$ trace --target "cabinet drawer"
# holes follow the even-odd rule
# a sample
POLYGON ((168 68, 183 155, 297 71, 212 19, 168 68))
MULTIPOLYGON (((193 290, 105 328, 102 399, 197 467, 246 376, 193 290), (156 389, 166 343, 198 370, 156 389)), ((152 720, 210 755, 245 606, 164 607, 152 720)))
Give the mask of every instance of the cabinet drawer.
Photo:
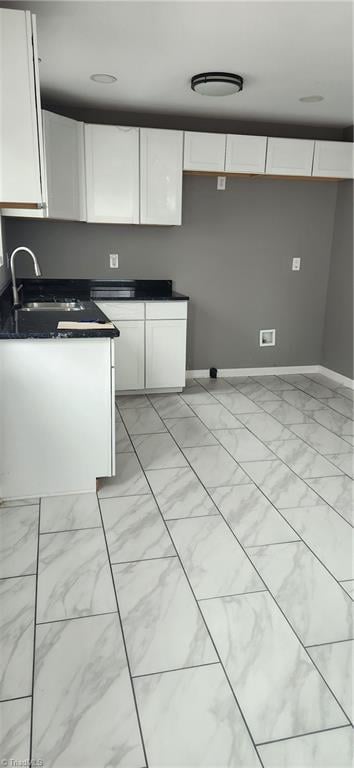
POLYGON ((107 317, 112 321, 119 320, 144 320, 144 302, 124 301, 103 301, 101 302, 95 302, 96 304, 107 317))
POLYGON ((160 302, 156 301, 157 302, 146 302, 146 319, 154 319, 158 320, 169 319, 187 319, 187 301, 164 301, 160 302))

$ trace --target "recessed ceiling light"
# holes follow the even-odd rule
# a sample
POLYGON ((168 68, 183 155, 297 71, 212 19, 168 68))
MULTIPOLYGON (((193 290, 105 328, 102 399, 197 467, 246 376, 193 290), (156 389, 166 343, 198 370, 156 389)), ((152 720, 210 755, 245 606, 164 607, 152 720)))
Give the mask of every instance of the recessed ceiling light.
POLYGON ((235 74, 222 72, 208 72, 193 76, 191 80, 191 89, 196 92, 202 95, 213 96, 225 96, 234 94, 241 91, 243 88, 243 78, 240 76, 235 74))
POLYGON ((325 99, 323 98, 325 97, 318 95, 313 95, 309 96, 300 97, 299 100, 300 101, 306 103, 315 103, 320 102, 325 99))
POLYGON ((100 73, 96 73, 98 74, 92 74, 89 78, 95 82, 103 84, 109 84, 113 83, 117 81, 117 79, 115 76, 108 74, 100 73))

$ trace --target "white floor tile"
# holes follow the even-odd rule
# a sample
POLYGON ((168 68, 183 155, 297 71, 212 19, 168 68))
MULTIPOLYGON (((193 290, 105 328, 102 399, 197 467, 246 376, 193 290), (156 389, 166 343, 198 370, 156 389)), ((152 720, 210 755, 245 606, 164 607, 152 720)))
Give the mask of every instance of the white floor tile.
POLYGON ((186 387, 181 395, 182 399, 190 406, 201 404, 213 403, 214 399, 212 395, 203 387, 199 384, 195 383, 196 384, 191 384, 187 387, 186 387))
POLYGON ((333 454, 329 454, 327 457, 335 466, 354 480, 354 455, 352 451, 348 453, 333 454))
POLYGON ((330 399, 326 400, 326 405, 333 409, 347 418, 353 420, 354 418, 354 405, 351 401, 346 398, 340 397, 335 397, 330 399))
POLYGON ((215 404, 199 405, 193 406, 193 410, 197 415, 209 429, 214 430, 229 428, 235 428, 242 427, 244 425, 220 403, 215 402, 215 404))
POLYGON ((0 699, 7 699, 32 695, 32 666, 35 604, 35 576, 24 576, 24 577, 5 579, 0 579, 0 699))
POLYGON ((135 679, 134 684, 141 720, 143 734, 150 768, 251 768, 256 768, 261 765, 235 700, 231 692, 220 665, 216 664, 197 668, 181 670, 135 679))
POLYGON ((133 447, 126 429, 124 425, 123 421, 120 416, 118 419, 116 417, 115 432, 115 443, 116 453, 129 453, 133 452, 133 447))
POLYGON ((209 488, 221 485, 237 485, 248 481, 247 476, 234 460, 221 445, 198 448, 189 448, 184 450, 185 455, 203 484, 209 488))
POLYGON ((4 507, 0 509, 0 578, 36 573, 38 521, 39 509, 38 505, 29 505, 31 506, 11 507, 4 507))
POLYGON ((336 729, 308 735, 297 738, 264 745, 258 748, 265 768, 351 768, 353 751, 353 728, 349 727, 336 729))
POLYGON ((149 398, 154 407, 158 412, 162 419, 169 418, 184 418, 189 416, 193 416, 193 412, 179 394, 165 394, 163 395, 150 395, 149 398))
POLYGON ((263 413, 247 415, 242 415, 239 417, 245 426, 254 433, 257 437, 265 442, 269 442, 273 440, 283 440, 294 439, 295 437, 294 433, 289 430, 269 414, 263 412, 263 413))
POLYGON ((192 470, 188 467, 178 468, 147 471, 147 476, 158 504, 163 515, 166 520, 170 519, 203 516, 206 515, 217 515, 218 511, 210 497, 192 470))
POLYGON ((271 390, 263 386, 257 382, 253 381, 254 382, 241 384, 237 386, 237 390, 243 394, 256 402, 275 401, 282 401, 278 394, 271 390))
POLYGON ((269 448, 286 464, 300 477, 304 479, 313 477, 334 476, 341 474, 341 470, 300 439, 277 441, 270 441, 269 448))
POLYGON ((166 419, 165 422, 168 429, 172 434, 176 442, 181 448, 188 447, 201 446, 217 444, 217 440, 207 428, 196 416, 187 418, 166 419))
POLYGON ((170 521, 168 525, 176 548, 191 584, 197 599, 202 599, 266 589, 252 565, 221 516, 213 516, 170 521))
POLYGON ((0 747, 1 761, 3 766, 11 766, 11 761, 16 760, 18 765, 30 765, 30 737, 31 715, 31 698, 24 698, 16 700, 0 702, 0 747))
POLYGON ((45 622, 95 614, 116 611, 116 604, 105 543, 102 529, 94 528, 87 530, 79 530, 62 533, 44 534, 40 536, 37 602, 37 622, 45 622))
POLYGON ((98 493, 99 498, 104 498, 118 496, 122 496, 142 494, 147 494, 150 490, 145 477, 138 460, 135 454, 116 454, 116 473, 115 477, 104 479, 98 493))
POLYGON ((277 376, 273 375, 259 375, 251 377, 256 381, 261 384, 265 387, 277 393, 286 390, 294 389, 294 385, 284 380, 277 376))
POLYGON ((33 760, 43 760, 43 765, 59 768, 77 767, 94 768, 98 766, 116 766, 122 768, 141 768, 145 763, 118 616, 114 614, 44 625, 37 627, 36 642, 37 648, 35 674, 33 727, 33 760))
POLYGON ((312 420, 311 416, 303 412, 286 402, 282 401, 278 402, 271 401, 262 403, 263 409, 277 420, 284 425, 290 425, 298 423, 304 423, 311 422, 312 420))
POLYGON ((167 434, 146 435, 133 437, 133 444, 144 470, 157 469, 186 466, 187 462, 182 453, 175 443, 171 435, 167 434))
POLYGON ((132 561, 149 558, 162 557, 175 554, 171 541, 153 497, 148 495, 143 495, 117 498, 102 499, 101 504, 102 513, 111 562, 115 563, 132 561))
POLYGON ((263 547, 251 548, 247 550, 255 566, 304 645, 311 645, 352 638, 353 605, 350 599, 319 561, 302 542, 293 542, 263 547))
POLYGON ((334 693, 351 722, 353 723, 354 719, 353 685, 354 683, 353 674, 354 642, 352 639, 344 642, 311 647, 308 652, 322 674, 330 688, 334 693))
POLYGON ((148 398, 144 395, 137 395, 132 394, 130 395, 118 395, 116 399, 118 407, 121 410, 128 408, 133 408, 144 407, 149 406, 148 398))
POLYGON ((237 461, 244 461, 274 459, 274 455, 269 448, 256 437, 247 429, 225 429, 223 430, 216 430, 214 433, 218 440, 237 461))
POLYGON ((313 412, 311 416, 314 420, 329 430, 342 437, 345 439, 350 440, 351 436, 354 441, 354 421, 328 408, 327 410, 321 410, 313 412))
POLYGON ((326 505, 320 505, 313 507, 306 507, 283 510, 283 514, 291 525, 338 581, 354 577, 354 565, 353 561, 354 543, 354 532, 350 525, 330 507, 326 505))
POLYGON ((313 424, 297 424, 292 426, 292 429, 296 435, 305 441, 317 451, 323 455, 335 453, 347 453, 347 445, 345 441, 319 424, 311 423, 313 424))
POLYGON ((329 504, 352 525, 354 524, 354 482, 346 476, 334 477, 312 479, 308 481, 309 485, 313 488, 320 497, 329 504))
POLYGON ((272 461, 252 462, 242 463, 242 467, 268 498, 279 509, 290 507, 317 505, 320 501, 316 494, 295 474, 284 464, 279 460, 272 461))
POLYGON ((166 428, 158 414, 152 406, 147 407, 127 408, 122 411, 122 417, 129 435, 140 435, 165 432, 166 428))
POLYGON ((246 595, 205 601, 200 604, 218 651, 238 700, 256 743, 294 736, 314 730, 346 724, 346 718, 276 605, 269 594, 260 592, 246 595))
POLYGON ((352 580, 347 581, 343 581, 342 580, 341 585, 350 596, 351 596, 352 600, 354 600, 354 579, 352 580))
POLYGON ((46 497, 42 498, 41 503, 40 527, 41 533, 86 528, 99 527, 101 523, 97 498, 96 493, 82 494, 46 497))
POLYGON ((261 411, 261 407, 240 392, 235 390, 234 392, 226 393, 215 392, 215 396, 220 403, 234 415, 259 412, 261 411))
POLYGON ((194 598, 182 569, 176 557, 157 560, 143 561, 133 564, 112 566, 114 575, 132 675, 143 675, 173 669, 203 664, 216 661, 216 655, 194 598))
POLYGON ((283 519, 279 513, 268 500, 254 484, 247 484, 231 487, 220 487, 210 490, 213 500, 243 546, 265 545, 271 543, 285 542, 298 539, 299 538, 283 519))
POLYGON ((282 391, 282 398, 287 402, 302 411, 307 412, 311 412, 321 410, 325 408, 327 404, 316 399, 298 389, 291 391, 282 391))

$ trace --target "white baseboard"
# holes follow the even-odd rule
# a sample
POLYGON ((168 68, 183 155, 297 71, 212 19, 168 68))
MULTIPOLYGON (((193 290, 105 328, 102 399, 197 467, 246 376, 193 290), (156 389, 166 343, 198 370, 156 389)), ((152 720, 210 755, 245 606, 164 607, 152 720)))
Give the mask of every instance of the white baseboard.
MULTIPOLYGON (((218 369, 218 377, 224 377, 251 376, 295 374, 303 374, 320 373, 338 383, 348 387, 354 390, 354 380, 321 365, 306 365, 304 366, 285 366, 263 367, 245 368, 223 369, 218 369)), ((209 378, 209 369, 202 369, 198 370, 191 370, 186 372, 186 378, 209 378)))
MULTIPOLYGON (((233 377, 242 376, 271 375, 294 374, 319 373, 322 367, 319 365, 309 365, 307 366, 285 366, 263 367, 245 368, 223 369, 218 369, 218 375, 221 377, 233 377)), ((209 369, 203 369, 199 370, 186 371, 186 378, 209 378, 209 369)))
POLYGON ((321 373, 339 384, 340 384, 354 390, 354 380, 341 374, 323 366, 319 366, 321 373))

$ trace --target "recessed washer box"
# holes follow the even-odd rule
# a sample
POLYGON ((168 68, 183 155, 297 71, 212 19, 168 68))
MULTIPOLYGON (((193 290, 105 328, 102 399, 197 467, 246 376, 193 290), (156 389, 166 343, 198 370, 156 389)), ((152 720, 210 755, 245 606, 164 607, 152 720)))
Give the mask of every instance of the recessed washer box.
POLYGON ((264 347, 265 346, 275 346, 275 339, 276 333, 275 329, 262 329, 259 333, 259 342, 260 346, 264 347))

